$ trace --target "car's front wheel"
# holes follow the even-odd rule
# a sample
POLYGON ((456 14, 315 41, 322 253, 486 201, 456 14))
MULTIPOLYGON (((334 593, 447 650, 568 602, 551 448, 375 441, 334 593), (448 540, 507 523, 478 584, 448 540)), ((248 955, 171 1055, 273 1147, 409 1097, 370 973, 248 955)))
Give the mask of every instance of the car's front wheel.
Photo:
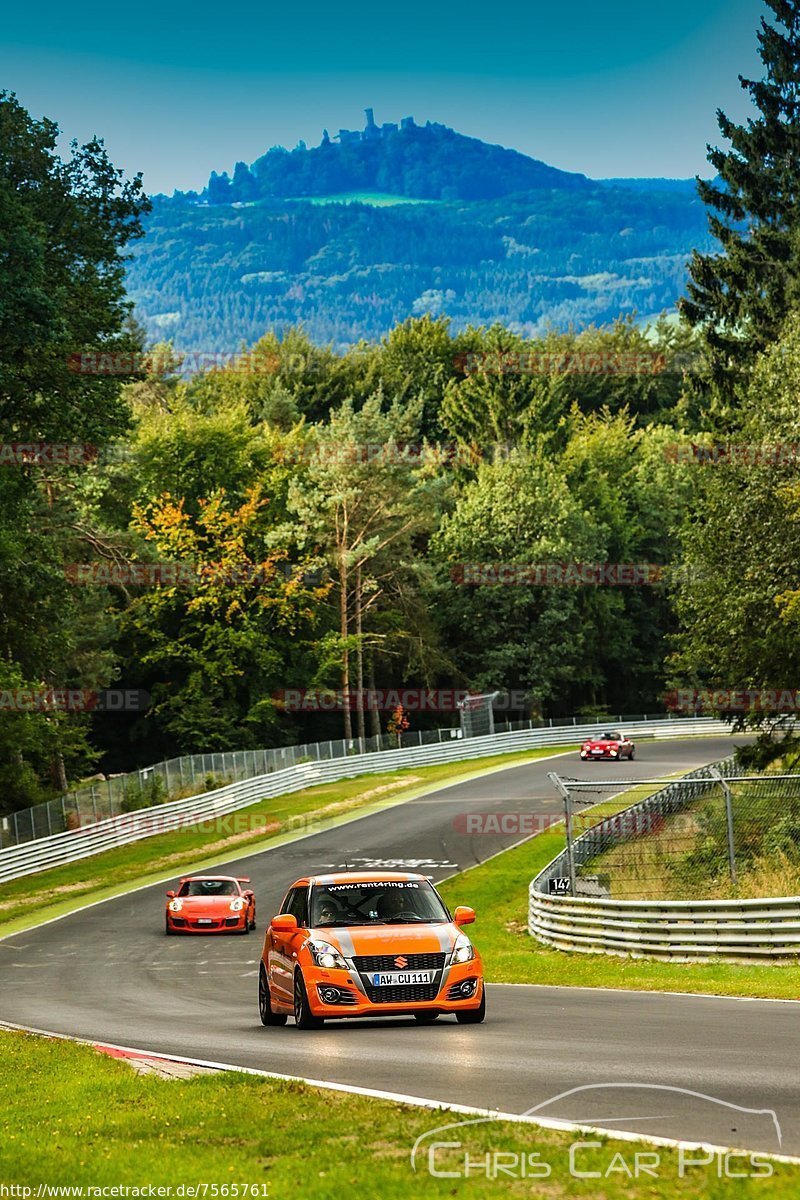
POLYGON ((310 1009, 305 984, 301 973, 298 969, 295 975, 294 984, 294 1014, 296 1027, 303 1030, 322 1028, 325 1019, 314 1016, 310 1009))
POLYGON ((170 925, 168 917, 165 917, 165 935, 170 936, 174 935, 174 929, 170 925))
POLYGON ((633 761, 635 757, 635 748, 633 747, 632 746, 629 755, 629 761, 633 761))
POLYGON ((471 1010, 460 1011, 456 1013, 457 1021, 463 1024, 483 1023, 486 1013, 486 995, 484 986, 480 1005, 477 1009, 471 1010))
POLYGON ((263 1025, 268 1026, 281 1026, 286 1024, 288 1017, 284 1014, 277 1013, 272 1009, 270 991, 263 964, 259 972, 259 984, 258 993, 260 1018, 263 1025))

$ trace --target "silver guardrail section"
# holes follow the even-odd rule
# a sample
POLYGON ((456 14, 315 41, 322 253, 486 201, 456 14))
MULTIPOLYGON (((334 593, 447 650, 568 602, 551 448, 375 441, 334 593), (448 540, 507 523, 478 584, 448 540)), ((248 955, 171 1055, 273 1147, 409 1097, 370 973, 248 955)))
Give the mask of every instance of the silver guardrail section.
MULTIPOLYGON (((0 850, 0 883, 77 860, 152 836, 206 822, 239 810, 257 802, 322 784, 366 774, 390 772, 402 768, 458 761, 545 747, 576 744, 597 731, 597 722, 590 725, 529 729, 401 749, 359 754, 331 760, 305 763, 245 780, 189 798, 171 801, 0 850)), ((713 718, 680 718, 627 723, 625 730, 635 738, 668 738, 730 733, 730 726, 713 718)))
MULTIPOLYGON (((680 961, 726 960, 736 963, 795 958, 800 954, 800 897, 732 900, 625 900, 591 896, 549 895, 549 880, 569 875, 566 850, 549 863, 529 885, 529 932, 538 940, 559 950, 680 961)), ((733 757, 691 773, 618 814, 604 819, 573 842, 575 865, 584 864, 643 828, 642 815, 671 816, 719 784, 719 776, 731 779, 735 771, 733 757)))

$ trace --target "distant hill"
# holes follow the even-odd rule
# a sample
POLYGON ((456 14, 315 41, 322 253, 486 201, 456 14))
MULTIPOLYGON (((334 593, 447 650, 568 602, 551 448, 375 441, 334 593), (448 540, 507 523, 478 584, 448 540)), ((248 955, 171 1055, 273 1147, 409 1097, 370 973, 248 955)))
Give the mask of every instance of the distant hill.
POLYGON ((443 125, 429 122, 420 126, 409 116, 400 125, 389 123, 378 126, 368 108, 366 128, 360 131, 341 130, 332 141, 325 130, 320 146, 309 149, 303 143, 292 151, 275 146, 251 165, 237 163, 232 176, 213 173, 201 198, 212 204, 253 201, 257 199, 323 196, 341 193, 370 191, 423 200, 481 200, 541 188, 577 189, 592 186, 585 176, 562 171, 510 149, 469 138, 443 125))
POLYGON ((435 125, 376 126, 368 120, 365 131, 343 131, 313 150, 270 151, 249 168, 238 165, 232 179, 214 175, 204 193, 156 197, 144 240, 136 245, 128 274, 129 291, 152 338, 171 338, 181 350, 232 351, 259 338, 266 331, 300 323, 314 340, 341 348, 362 339, 379 340, 396 323, 416 313, 449 314, 455 328, 499 322, 525 334, 605 323, 635 312, 642 320, 673 309, 685 285, 687 261, 693 248, 711 248, 705 211, 690 181, 628 180, 595 182, 435 125))
POLYGON ((696 191, 697 184, 695 178, 679 178, 654 177, 650 178, 609 178, 596 181, 604 186, 625 188, 631 190, 652 192, 657 191, 668 191, 694 195, 696 191))

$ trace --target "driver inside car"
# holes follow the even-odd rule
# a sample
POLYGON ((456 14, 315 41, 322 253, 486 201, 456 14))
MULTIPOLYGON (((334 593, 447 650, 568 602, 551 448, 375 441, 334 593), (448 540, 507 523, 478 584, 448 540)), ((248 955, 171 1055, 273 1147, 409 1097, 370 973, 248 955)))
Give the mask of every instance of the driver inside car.
POLYGON ((413 908, 403 891, 399 889, 391 889, 380 898, 377 907, 379 918, 385 920, 390 920, 413 908))
POLYGON ((343 918, 343 913, 335 903, 330 898, 325 898, 321 903, 316 922, 317 926, 323 926, 341 922, 343 918))

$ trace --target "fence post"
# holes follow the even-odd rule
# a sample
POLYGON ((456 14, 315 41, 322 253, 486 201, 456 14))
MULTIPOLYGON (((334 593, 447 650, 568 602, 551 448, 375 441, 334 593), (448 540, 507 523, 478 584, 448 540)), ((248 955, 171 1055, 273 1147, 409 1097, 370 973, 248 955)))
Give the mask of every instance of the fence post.
POLYGON ((577 896, 576 872, 573 841, 571 794, 556 772, 548 772, 548 777, 564 800, 567 863, 570 882, 570 895, 577 896))
POLYGON ((709 767, 709 773, 720 785, 724 793, 725 801, 729 867, 732 885, 737 886, 737 876, 735 852, 734 831, 732 800, 732 793, 730 787, 716 766, 709 767))

